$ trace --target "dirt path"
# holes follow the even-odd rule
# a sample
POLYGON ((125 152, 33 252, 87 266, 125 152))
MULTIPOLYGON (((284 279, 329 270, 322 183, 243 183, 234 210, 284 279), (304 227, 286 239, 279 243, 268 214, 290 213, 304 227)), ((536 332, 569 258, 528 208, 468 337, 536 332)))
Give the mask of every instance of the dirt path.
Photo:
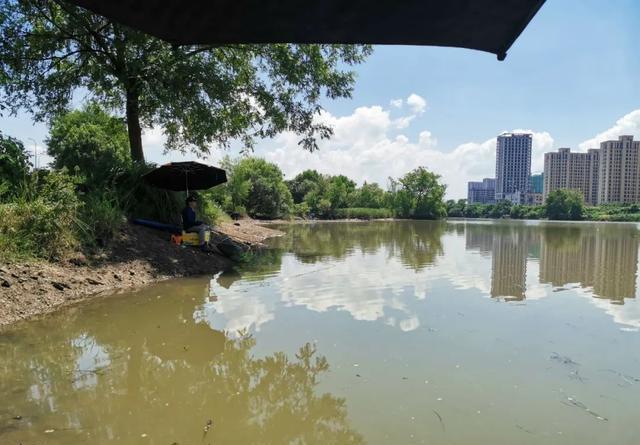
MULTIPOLYGON (((47 313, 76 302, 99 296, 139 287, 166 279, 194 275, 211 274, 229 267, 233 263, 221 256, 202 253, 196 249, 177 246, 168 241, 168 234, 127 224, 109 249, 98 256, 87 258, 80 254, 59 263, 42 262, 21 264, 0 264, 0 326, 37 315, 47 313)), ((260 246, 265 239, 280 235, 279 231, 260 226, 249 220, 244 220, 236 223, 224 223, 217 229, 237 242, 250 246, 260 246)))

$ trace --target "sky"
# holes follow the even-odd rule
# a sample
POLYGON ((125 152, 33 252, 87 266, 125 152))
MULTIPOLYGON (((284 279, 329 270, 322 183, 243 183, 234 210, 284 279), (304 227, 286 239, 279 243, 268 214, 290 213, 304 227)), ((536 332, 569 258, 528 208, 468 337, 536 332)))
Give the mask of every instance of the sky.
MULTIPOLYGON (((403 46, 375 46, 373 55, 363 64, 356 67, 357 78, 353 98, 322 102, 325 110, 318 119, 331 124, 335 136, 320 142, 320 150, 310 154, 298 146, 298 136, 286 132, 256 145, 255 154, 279 165, 288 179, 310 167, 329 174, 345 174, 359 182, 377 182, 386 187, 388 177, 398 177, 421 165, 441 175, 447 186, 447 198, 465 198, 467 181, 493 177, 495 172, 495 137, 503 131, 529 131, 533 133, 532 173, 543 171, 543 153, 565 146, 578 151, 597 147, 600 141, 628 133, 640 139, 640 42, 639 36, 640 2, 636 0, 548 0, 509 51, 506 60, 501 62, 492 54, 465 49, 403 46)), ((0 131, 23 140, 30 151, 35 146, 44 152, 47 127, 41 124, 34 125, 28 115, 20 114, 16 117, 0 117, 0 131)), ((193 154, 164 153, 162 128, 146 130, 144 140, 146 160, 157 162, 196 158, 193 154)), ((239 147, 229 150, 213 149, 208 161, 215 163, 225 154, 237 156, 239 147)), ((47 163, 47 156, 40 155, 39 165, 47 163)))

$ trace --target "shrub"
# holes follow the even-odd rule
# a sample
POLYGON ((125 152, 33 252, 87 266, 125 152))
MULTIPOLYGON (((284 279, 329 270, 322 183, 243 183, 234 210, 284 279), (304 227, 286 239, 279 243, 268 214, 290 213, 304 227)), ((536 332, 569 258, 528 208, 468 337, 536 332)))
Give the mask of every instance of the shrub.
POLYGON ((206 193, 202 194, 198 202, 199 204, 199 211, 200 219, 206 223, 210 225, 215 225, 221 222, 230 220, 230 218, 224 211, 216 202, 211 199, 207 197, 206 193))
POLYGON ((297 204, 294 204, 293 209, 293 214, 298 217, 305 218, 309 216, 310 210, 308 203, 304 202, 301 202, 297 204))
POLYGON ((341 219, 362 219, 364 220, 390 218, 393 217, 393 212, 391 209, 379 208, 344 208, 340 209, 336 209, 334 212, 336 218, 341 219))
POLYGON ((28 184, 20 196, 10 203, 0 204, 0 256, 5 260, 24 258, 58 259, 79 246, 78 233, 79 226, 78 213, 81 204, 75 193, 74 179, 63 171, 61 172, 51 172, 43 176, 38 184, 28 184))
POLYGON ((113 186, 120 207, 127 216, 138 218, 146 218, 179 225, 181 221, 181 210, 183 209, 186 196, 184 192, 175 192, 154 187, 146 183, 141 177, 153 168, 153 165, 134 164, 123 171, 115 177, 113 186))
POLYGON ((114 236, 122 226, 126 220, 116 195, 112 190, 105 190, 107 191, 92 192, 85 196, 83 200, 84 202, 80 212, 80 217, 81 223, 80 227, 82 238, 84 243, 91 246, 96 245, 102 247, 112 240, 114 236))

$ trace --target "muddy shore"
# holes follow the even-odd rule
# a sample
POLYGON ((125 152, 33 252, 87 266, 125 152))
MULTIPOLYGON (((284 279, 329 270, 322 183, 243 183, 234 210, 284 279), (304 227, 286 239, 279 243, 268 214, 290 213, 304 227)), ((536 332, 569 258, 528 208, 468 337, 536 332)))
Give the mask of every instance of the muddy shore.
MULTIPOLYGON (((168 242, 168 234, 132 225, 126 225, 108 249, 90 257, 78 254, 56 263, 38 262, 7 264, 0 263, 0 326, 50 312, 77 302, 136 288, 167 279, 215 273, 230 267, 231 261, 220 255, 203 253, 196 249, 178 246, 168 242)), ((217 229, 237 242, 252 247, 258 247, 268 238, 280 235, 279 231, 264 227, 251 220, 242 220, 235 223, 222 223, 217 229)))

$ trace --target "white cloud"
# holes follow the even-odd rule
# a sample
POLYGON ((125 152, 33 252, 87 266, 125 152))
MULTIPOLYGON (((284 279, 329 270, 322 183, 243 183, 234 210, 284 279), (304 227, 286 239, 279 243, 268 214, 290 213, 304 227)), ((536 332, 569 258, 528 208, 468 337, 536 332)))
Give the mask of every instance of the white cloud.
POLYGON ((401 98, 397 98, 399 99, 393 99, 390 101, 390 105, 395 108, 401 108, 403 105, 403 99, 401 98))
POLYGON ((617 140, 620 135, 633 135, 635 139, 640 139, 640 109, 636 109, 617 120, 614 126, 579 144, 579 151, 585 151, 591 148, 599 148, 600 142, 608 140, 617 140))
POLYGON ((404 129, 408 127, 413 119, 415 118, 415 115, 411 115, 409 116, 405 116, 395 119, 393 122, 394 127, 398 129, 404 129))
MULTIPOLYGON (((385 187, 390 176, 396 178, 419 166, 423 166, 441 175, 443 182, 448 185, 447 198, 466 198, 467 181, 495 176, 495 136, 479 141, 466 142, 455 147, 440 147, 436 138, 428 129, 422 129, 417 136, 404 134, 404 130, 415 124, 417 114, 426 108, 426 100, 413 93, 405 100, 413 112, 409 115, 392 118, 391 109, 403 99, 393 99, 388 109, 378 105, 357 107, 350 115, 336 116, 323 110, 317 120, 333 127, 334 133, 331 139, 318 141, 320 150, 311 154, 298 146, 300 136, 290 132, 281 133, 273 140, 261 142, 255 154, 279 165, 287 177, 292 177, 306 169, 315 169, 326 174, 344 174, 359 182, 376 182, 385 187)), ((175 152, 164 154, 164 137, 160 129, 146 130, 143 137, 147 159, 157 163, 196 158, 193 154, 183 155, 175 152)), ((536 132, 531 130, 513 129, 518 132, 531 132, 533 137, 532 172, 543 171, 543 153, 553 150, 553 139, 548 132, 536 132)), ((225 153, 221 150, 212 150, 212 154, 205 158, 205 162, 218 163, 225 153)), ((236 149, 229 154, 236 155, 236 149)))
MULTIPOLYGON (((449 150, 439 148, 437 140, 429 130, 422 130, 416 140, 396 131, 407 127, 398 123, 398 119, 391 119, 389 111, 379 106, 357 107, 351 115, 338 117, 324 111, 320 119, 334 127, 334 135, 331 139, 319 142, 320 150, 311 154, 301 149, 298 144, 299 137, 291 133, 280 134, 272 143, 266 144, 257 154, 279 165, 289 178, 306 169, 315 169, 326 174, 344 174, 360 182, 377 182, 383 186, 387 184, 388 177, 399 177, 419 166, 423 166, 441 175, 443 180, 448 185, 447 198, 461 198, 466 196, 467 181, 495 176, 495 136, 481 142, 467 142, 449 150)), ((532 132, 533 136, 533 171, 543 170, 543 153, 552 149, 554 141, 548 132, 532 132)))
POLYGON ((423 113, 427 107, 427 103, 425 99, 418 95, 413 92, 406 100, 407 104, 413 112, 417 114, 419 113, 423 113))

